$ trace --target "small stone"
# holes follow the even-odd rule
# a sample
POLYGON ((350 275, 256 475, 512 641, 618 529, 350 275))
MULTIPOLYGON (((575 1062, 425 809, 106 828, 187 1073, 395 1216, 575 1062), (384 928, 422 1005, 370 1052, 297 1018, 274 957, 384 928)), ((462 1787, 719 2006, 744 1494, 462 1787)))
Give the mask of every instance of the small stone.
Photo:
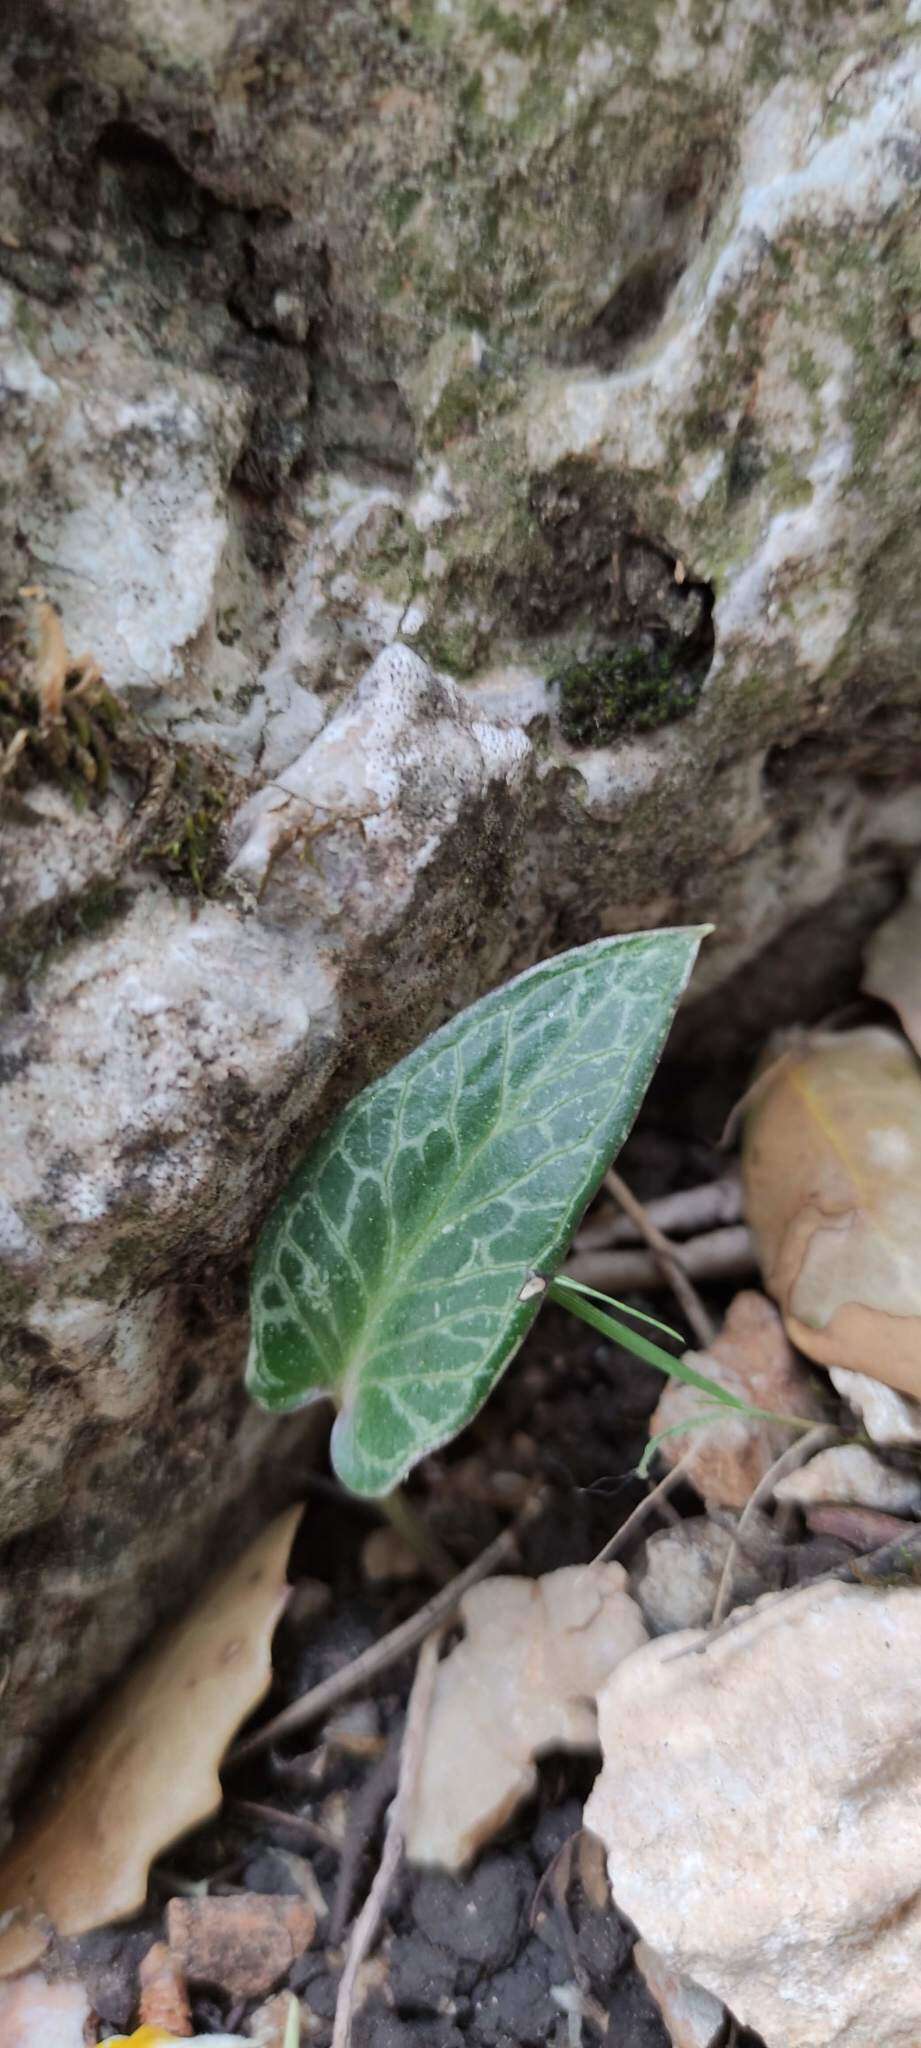
POLYGON ((138 2016, 140 2023, 180 2037, 192 2036, 193 2028, 184 1974, 180 1961, 165 1942, 155 1942, 141 1961, 139 1971, 140 1995, 138 2016))
POLYGON ((586 1808, 586 1823, 604 1839, 614 1899, 669 1969, 702 1985, 775 2048, 916 2048, 921 2038, 921 1895, 918 1884, 918 1811, 921 1804, 917 1669, 921 1592, 913 1587, 867 1588, 826 1581, 789 1595, 765 1596, 714 1637, 692 1630, 651 1643, 617 1668, 599 1700, 604 1767, 586 1808))
POLYGON ((247 2022, 247 2032, 259 2048, 285 2048, 285 2040, 293 1999, 290 1993, 282 1992, 269 2000, 254 2011, 247 2022))
POLYGON ((726 2020, 725 2010, 721 2002, 689 1979, 678 1975, 669 1968, 655 1950, 642 1940, 634 1948, 634 1961, 662 2014, 673 2048, 713 2048, 722 2038, 726 2020))
POLYGON ((914 1472, 897 1470, 864 1446, 849 1444, 822 1450, 804 1466, 780 1479, 774 1489, 776 1500, 801 1506, 826 1503, 859 1506, 896 1514, 921 1508, 921 1478, 914 1472))
POLYGON ((285 1895, 245 1894, 226 1897, 173 1898, 167 1906, 168 1943, 192 1982, 214 1985, 233 1998, 257 1997, 271 1989, 312 1942, 316 1924, 315 1913, 305 1901, 285 1895))
POLYGON ((881 1446, 914 1445, 921 1443, 921 1403, 866 1375, 841 1368, 831 1367, 830 1378, 837 1391, 860 1416, 871 1439, 881 1446))
POLYGON ((5 2048, 84 2048, 90 2009, 86 1992, 81 1984, 72 1982, 48 1983, 40 1973, 34 1972, 8 1983, 0 1983, 0 2040, 5 2048))
MULTIPOLYGON (((674 1527, 656 1533, 647 1540, 644 1563, 631 1582, 648 1629, 654 1636, 691 1626, 703 1626, 709 1622, 732 1539, 731 1534, 708 1517, 691 1517, 674 1527)), ((733 1581, 736 1605, 750 1600, 763 1590, 763 1582, 756 1568, 741 1554, 736 1559, 733 1581)))
POLYGON ((536 1580, 498 1576, 472 1589, 459 1604, 466 1637, 439 1666, 423 1758, 407 1830, 407 1852, 411 1861, 459 1869, 494 1835, 537 1783, 536 1757, 550 1749, 590 1750, 596 1745, 595 1692, 616 1663, 646 1639, 640 1612, 628 1594, 626 1574, 616 1563, 565 1567, 536 1580))

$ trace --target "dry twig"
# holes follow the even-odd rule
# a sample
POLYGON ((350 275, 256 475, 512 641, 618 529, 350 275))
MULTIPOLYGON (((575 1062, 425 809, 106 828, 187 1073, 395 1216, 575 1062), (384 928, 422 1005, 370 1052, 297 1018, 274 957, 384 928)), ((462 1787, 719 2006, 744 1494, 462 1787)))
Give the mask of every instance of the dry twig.
POLYGON ((664 1477, 652 1487, 644 1499, 637 1506, 592 1561, 591 1565, 607 1562, 618 1555, 654 1508, 663 1506, 669 1493, 673 1490, 684 1476, 693 1454, 689 1450, 664 1477))
POLYGON ((664 1275, 700 1345, 706 1350, 715 1338, 715 1327, 688 1274, 681 1257, 614 1169, 610 1169, 605 1176, 605 1184, 643 1235, 657 1264, 664 1275))
MULTIPOLYGON (((619 1297, 629 1293, 659 1291, 669 1284, 662 1269, 650 1252, 636 1248, 623 1250, 585 1250, 572 1256, 563 1269, 563 1276, 600 1288, 619 1297)), ((743 1280, 756 1270, 757 1264, 751 1235, 745 1224, 716 1229, 680 1245, 680 1258, 685 1275, 694 1282, 743 1280)))
POLYGON ((771 1498, 777 1481, 804 1463, 817 1452, 840 1440, 841 1432, 835 1425, 822 1424, 802 1436, 774 1461, 751 1494, 741 1515, 724 1563, 710 1625, 715 1628, 721 1624, 727 1611, 732 1592, 733 1577, 739 1549, 743 1545, 746 1532, 761 1506, 771 1498))
MULTIPOLYGON (((734 1173, 656 1199, 645 1205, 648 1220, 668 1236, 684 1238, 739 1222, 742 1216, 741 1185, 738 1175, 734 1173)), ((632 1217, 624 1213, 613 1215, 607 1210, 603 1215, 589 1216, 574 1238, 574 1251, 578 1253, 636 1244, 642 1241, 642 1233, 632 1217)))
POLYGON ((432 1629, 448 1620, 464 1594, 501 1565, 512 1561, 517 1555, 518 1538, 524 1524, 534 1516, 541 1501, 537 1495, 522 1511, 514 1524, 499 1535, 470 1565, 430 1599, 421 1609, 362 1653, 347 1666, 329 1676, 235 1746, 228 1761, 233 1765, 266 1749, 281 1737, 286 1737, 321 1717, 379 1676, 381 1672, 419 1645, 432 1629))
POLYGON ((396 1795, 392 1803, 381 1860, 368 1896, 353 1928, 337 1997, 332 2048, 350 2048, 354 2000, 358 1973, 376 1938, 386 1901, 402 1856, 408 1815, 424 1753, 425 1740, 438 1664, 441 1633, 440 1627, 427 1636, 421 1646, 408 1706, 396 1795))
POLYGON ((383 1754, 368 1774, 351 1803, 345 1838, 342 1847, 327 1939, 330 1947, 338 1947, 348 1923, 363 1853, 375 1829, 381 1812, 396 1790, 399 1775, 401 1734, 395 1730, 383 1754))

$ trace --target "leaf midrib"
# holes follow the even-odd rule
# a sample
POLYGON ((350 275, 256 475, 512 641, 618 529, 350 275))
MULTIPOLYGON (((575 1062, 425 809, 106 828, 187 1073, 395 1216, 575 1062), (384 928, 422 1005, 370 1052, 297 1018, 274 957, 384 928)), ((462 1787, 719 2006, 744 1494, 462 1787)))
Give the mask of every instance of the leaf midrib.
MULTIPOLYGON (((437 1198, 427 1213, 425 1225, 420 1228, 394 1268, 394 1281, 379 1294, 373 1320, 366 1318, 361 1337, 353 1347, 349 1364, 340 1382, 337 1404, 343 1410, 353 1402, 373 1354, 368 1341, 371 1330, 382 1322, 399 1293, 404 1291, 407 1271, 416 1257, 421 1244, 430 1238, 432 1220, 438 1209, 437 1198)), ((501 1133, 503 1116, 507 1107, 506 1083, 508 1066, 509 1022, 507 1018, 504 1027, 503 1066, 499 1098, 501 1115, 483 1134, 469 1153, 463 1170, 457 1177, 455 1188, 468 1178, 485 1146, 501 1133)), ((655 1027, 651 1025, 627 1060, 624 1071, 624 1084, 649 1038, 655 1035, 655 1027)), ((588 1022, 593 1012, 603 1006, 609 995, 606 989, 582 1022, 588 1022)), ((475 1210, 469 1208, 451 1221, 460 1223, 475 1210)), ((458 1068, 457 1039, 452 1042, 452 1049, 458 1068)), ((400 1115, 409 1083, 407 1078, 400 1104, 400 1115)), ((561 1151, 554 1158, 569 1156, 567 1151, 561 1151)), ((581 1147, 575 1144, 569 1151, 578 1151, 581 1147)), ((389 1204, 389 1214, 393 1214, 393 1205, 389 1204)))

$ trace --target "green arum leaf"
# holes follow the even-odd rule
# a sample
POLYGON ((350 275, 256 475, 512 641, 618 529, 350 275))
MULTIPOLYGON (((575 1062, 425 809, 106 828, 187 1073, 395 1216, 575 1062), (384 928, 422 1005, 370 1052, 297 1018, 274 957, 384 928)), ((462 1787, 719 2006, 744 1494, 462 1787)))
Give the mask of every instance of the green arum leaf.
POLYGON ((331 1454, 339 1478, 355 1492, 375 1496, 391 1492, 420 1458, 450 1440, 476 1413, 526 1335, 582 1213, 634 1121, 706 928, 653 932, 596 942, 549 960, 465 1011, 349 1104, 296 1172, 268 1222, 256 1253, 248 1388, 265 1407, 284 1412, 326 1393, 338 1404, 331 1454))

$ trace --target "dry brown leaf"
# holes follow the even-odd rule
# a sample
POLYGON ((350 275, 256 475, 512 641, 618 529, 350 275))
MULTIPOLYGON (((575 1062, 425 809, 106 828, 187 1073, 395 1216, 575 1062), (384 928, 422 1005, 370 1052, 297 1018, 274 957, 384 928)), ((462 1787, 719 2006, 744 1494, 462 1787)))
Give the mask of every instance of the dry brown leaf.
POLYGON ((921 1077, 910 1049, 893 1033, 873 1026, 838 1035, 817 1032, 782 1065, 747 1115, 743 1151, 743 1175, 748 1216, 758 1244, 766 1286, 780 1304, 791 1340, 817 1363, 861 1373, 921 1397, 921 1077))
POLYGON ((407 1833, 407 1852, 412 1861, 459 1869, 495 1833, 536 1783, 535 1757, 552 1747, 591 1749, 596 1743, 595 1693, 621 1658, 646 1641, 646 1631, 623 1570, 617 1563, 562 1568, 538 1580, 498 1576, 473 1588, 459 1604, 466 1635, 439 1668, 424 1754, 407 1833))
POLYGON ((916 1052, 921 1053, 921 865, 915 871, 908 896, 899 908, 879 926, 866 948, 862 986, 866 992, 887 1002, 894 1008, 916 1052))
POLYGON ((230 1569, 212 1582, 189 1613, 154 1644, 89 1724, 33 1819, 0 1862, 0 1915, 15 1916, 0 1935, 0 1977, 25 1968, 46 1948, 50 1926, 63 1936, 74 1936, 137 1911, 145 1900, 149 1864, 162 1849, 214 1812, 221 1802, 218 1765, 234 1733, 269 1687, 271 1638, 287 1596, 286 1565, 300 1509, 291 1509, 275 1520, 230 1569))
MULTIPOLYGON (((707 1411, 707 1398, 698 1389, 676 1380, 669 1380, 651 1420, 650 1435, 673 1429, 658 1448, 670 1468, 685 1459, 687 1478, 705 1500, 724 1507, 743 1507, 777 1455, 790 1442, 789 1430, 727 1409, 720 1410, 710 1425, 681 1431, 677 1427, 707 1411)), ((762 1293, 745 1289, 732 1300, 722 1330, 705 1352, 687 1352, 683 1361, 739 1399, 773 1413, 810 1417, 818 1411, 806 1373, 793 1356, 778 1312, 762 1293)))

